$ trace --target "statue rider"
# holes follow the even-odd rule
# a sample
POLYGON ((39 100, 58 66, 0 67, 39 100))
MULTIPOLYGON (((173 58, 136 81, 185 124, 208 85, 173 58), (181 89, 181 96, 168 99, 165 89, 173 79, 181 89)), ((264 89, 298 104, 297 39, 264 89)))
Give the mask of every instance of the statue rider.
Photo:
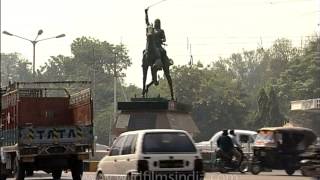
POLYGON ((166 41, 165 33, 163 29, 161 29, 161 23, 160 19, 155 19, 154 23, 154 27, 151 26, 153 25, 149 23, 148 13, 148 9, 149 8, 145 9, 145 19, 147 27, 147 34, 150 33, 152 33, 154 40, 155 46, 157 57, 158 57, 162 58, 160 59, 155 60, 154 65, 159 70, 161 70, 162 69, 164 65, 168 67, 173 64, 173 61, 172 60, 168 58, 166 51, 162 46, 166 41))

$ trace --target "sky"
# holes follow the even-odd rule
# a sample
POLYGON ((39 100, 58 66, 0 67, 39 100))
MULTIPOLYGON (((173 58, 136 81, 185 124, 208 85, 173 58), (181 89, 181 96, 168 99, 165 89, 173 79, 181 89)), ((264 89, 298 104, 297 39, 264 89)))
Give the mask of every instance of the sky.
MULTIPOLYGON (((252 50, 260 46, 268 48, 276 38, 287 38, 293 41, 295 46, 301 46, 307 38, 319 32, 320 14, 320 0, 165 0, 149 9, 150 22, 159 17, 167 38, 167 44, 166 48, 168 56, 173 59, 175 65, 181 65, 188 64, 192 53, 194 63, 198 61, 208 65, 220 57, 227 57, 233 53, 240 52, 244 50, 252 50)), ((38 39, 52 37, 64 33, 66 37, 39 42, 36 46, 36 68, 42 65, 52 56, 62 55, 72 56, 70 46, 73 40, 82 36, 88 36, 114 44, 125 44, 133 65, 127 70, 126 85, 132 84, 142 87, 142 70, 141 66, 142 52, 145 47, 145 30, 144 9, 150 5, 159 2, 159 0, 27 0, 1 0, 1 32, 5 30, 13 34, 34 40, 39 29, 43 29, 43 33, 38 39)), ((32 63, 32 44, 27 41, 1 33, 1 53, 9 53, 18 52, 32 63)))

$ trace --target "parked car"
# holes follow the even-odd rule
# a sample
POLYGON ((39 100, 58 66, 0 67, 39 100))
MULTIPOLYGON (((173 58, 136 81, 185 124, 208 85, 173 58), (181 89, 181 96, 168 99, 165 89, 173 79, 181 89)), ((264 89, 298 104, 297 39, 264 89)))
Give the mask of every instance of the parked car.
MULTIPOLYGON (((255 131, 245 130, 235 129, 234 131, 236 135, 236 139, 242 144, 243 148, 243 152, 246 153, 251 152, 251 145, 252 145, 257 134, 257 132, 255 131)), ((210 140, 206 141, 201 141, 203 142, 196 143, 196 147, 201 151, 215 151, 217 148, 217 142, 218 138, 222 135, 222 131, 218 131, 220 132, 215 133, 210 140)))
POLYGON ((122 134, 116 139, 111 148, 109 155, 104 157, 99 163, 95 179, 100 180, 116 176, 122 176, 127 178, 125 179, 133 179, 144 176, 153 176, 161 175, 161 177, 166 176, 190 176, 195 175, 195 178, 202 179, 204 175, 201 156, 198 150, 197 150, 191 137, 187 132, 182 130, 162 129, 155 129, 151 130, 142 130, 126 132, 122 134))

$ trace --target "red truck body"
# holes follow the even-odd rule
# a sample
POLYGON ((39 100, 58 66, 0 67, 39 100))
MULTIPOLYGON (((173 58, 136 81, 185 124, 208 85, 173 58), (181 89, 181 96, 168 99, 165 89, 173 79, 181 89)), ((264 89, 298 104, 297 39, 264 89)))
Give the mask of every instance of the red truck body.
MULTIPOLYGON (((48 87, 43 87, 43 83, 18 83, 8 88, 6 93, 2 95, 1 128, 0 134, 1 140, 1 169, 0 173, 1 177, 6 177, 6 173, 20 166, 24 171, 43 170, 54 174, 51 175, 58 177, 62 170, 67 169, 74 169, 73 175, 81 173, 82 160, 89 158, 89 152, 92 151, 93 143, 93 114, 91 94, 90 89, 86 88, 81 89, 72 94, 67 88, 62 88, 60 83, 60 87, 51 88, 57 84, 47 83, 48 87)), ((18 180, 25 177, 19 173, 16 176, 18 180)))

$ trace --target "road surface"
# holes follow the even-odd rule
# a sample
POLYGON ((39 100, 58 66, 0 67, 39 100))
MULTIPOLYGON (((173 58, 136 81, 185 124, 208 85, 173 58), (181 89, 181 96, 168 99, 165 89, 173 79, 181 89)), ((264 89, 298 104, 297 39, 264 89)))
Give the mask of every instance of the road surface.
MULTIPOLYGON (((311 180, 312 178, 302 176, 299 172, 297 172, 292 176, 288 176, 284 171, 276 170, 275 171, 269 172, 263 172, 258 175, 253 175, 250 173, 243 174, 239 173, 233 173, 223 174, 216 172, 214 172, 206 173, 205 180, 311 180)), ((28 177, 25 179, 30 180, 47 180, 52 179, 51 175, 45 173, 41 171, 36 171, 33 177, 28 177)), ((95 180, 95 173, 91 172, 86 172, 85 174, 84 172, 83 180, 95 180)), ((72 180, 71 173, 63 173, 62 176, 61 180, 72 180)), ((9 178, 9 180, 13 180, 13 178, 9 178)))

